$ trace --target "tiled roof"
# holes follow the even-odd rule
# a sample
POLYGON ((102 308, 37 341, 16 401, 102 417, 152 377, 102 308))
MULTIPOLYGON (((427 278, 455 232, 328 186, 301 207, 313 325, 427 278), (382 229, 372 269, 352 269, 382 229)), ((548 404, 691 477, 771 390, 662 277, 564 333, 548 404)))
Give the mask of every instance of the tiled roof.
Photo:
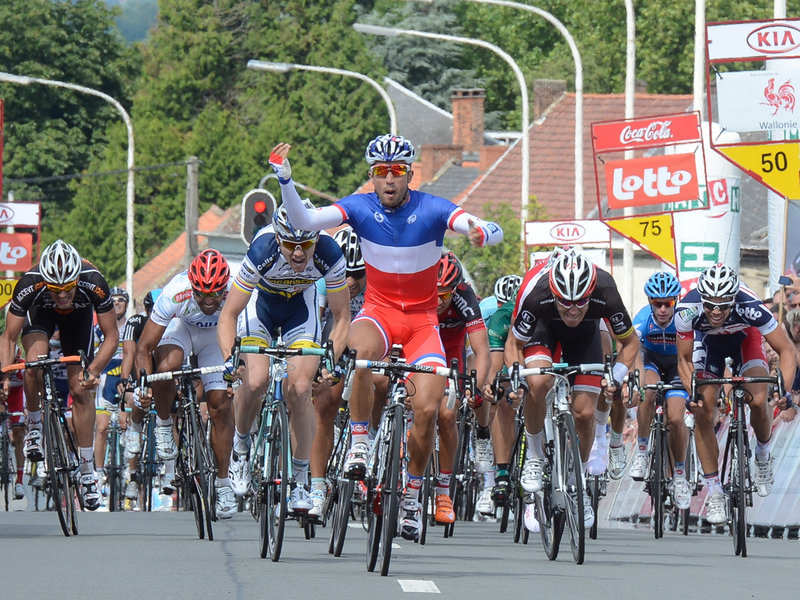
MULTIPOLYGON (((574 219, 574 144, 575 94, 565 94, 542 118, 530 127, 530 192, 544 208, 548 219, 574 219)), ((510 204, 518 215, 520 208, 521 180, 521 143, 517 142, 458 200, 466 210, 482 215, 484 204, 510 204)), ((591 122, 624 119, 624 96, 585 94, 583 111, 584 133, 584 158, 583 179, 585 216, 596 206, 597 198, 591 136, 591 122)), ((685 112, 691 108, 692 97, 688 95, 665 95, 637 94, 635 98, 635 117, 685 112)))
MULTIPOLYGON (((141 268, 135 272, 133 280, 134 292, 138 301, 150 290, 162 286, 174 275, 186 267, 183 261, 186 244, 186 235, 184 231, 159 254, 141 268)), ((198 231, 214 231, 222 227, 232 216, 233 209, 224 210, 213 204, 198 220, 198 231)), ((204 248, 201 241, 200 247, 204 248)))

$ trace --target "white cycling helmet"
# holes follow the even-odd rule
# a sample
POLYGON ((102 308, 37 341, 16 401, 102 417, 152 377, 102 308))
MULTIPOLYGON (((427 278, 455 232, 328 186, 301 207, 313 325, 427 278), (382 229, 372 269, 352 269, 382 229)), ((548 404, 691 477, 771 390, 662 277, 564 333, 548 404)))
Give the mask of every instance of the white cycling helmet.
MULTIPOLYGON (((300 242, 317 239, 319 235, 319 231, 310 231, 298 229, 293 226, 289 218, 285 204, 282 204, 275 212, 273 216, 273 224, 275 233, 282 239, 291 242, 300 242)), ((314 206, 307 198, 302 201, 306 208, 314 209, 314 206)))
POLYGON ((512 299, 517 291, 522 281, 520 276, 511 274, 503 276, 497 279, 494 288, 494 293, 499 305, 504 304, 512 299))
POLYGON ((82 259, 74 247, 58 239, 43 250, 39 262, 39 270, 46 283, 57 285, 63 285, 78 279, 81 272, 82 259))
POLYGON ((595 288, 597 276, 595 265, 584 255, 574 248, 559 250, 558 254, 550 267, 549 276, 550 288, 554 295, 564 300, 574 302, 589 296, 595 288))
POLYGON ((403 162, 409 165, 413 163, 415 155, 415 150, 413 145, 407 139, 399 135, 385 134, 375 138, 369 142, 365 152, 365 157, 368 164, 372 165, 378 162, 403 162))
POLYGON ((724 298, 732 298, 738 293, 740 285, 738 276, 733 269, 721 263, 718 263, 705 269, 698 278, 697 289, 702 298, 711 298, 715 297, 724 298))
POLYGON ((337 231, 333 237, 341 249, 346 262, 346 269, 349 275, 356 272, 362 273, 365 269, 365 263, 361 251, 358 236, 351 227, 346 227, 337 231))

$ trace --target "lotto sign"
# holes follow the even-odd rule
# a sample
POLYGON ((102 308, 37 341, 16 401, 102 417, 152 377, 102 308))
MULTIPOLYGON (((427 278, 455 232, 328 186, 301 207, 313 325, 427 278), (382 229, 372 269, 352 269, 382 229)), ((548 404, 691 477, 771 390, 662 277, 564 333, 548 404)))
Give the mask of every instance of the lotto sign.
POLYGON ((592 123, 592 136, 595 152, 621 151, 658 146, 699 141, 701 137, 699 114, 695 112, 659 116, 633 120, 592 123))
POLYGON ((13 279, 0 279, 0 308, 4 307, 11 299, 13 295, 13 291, 16 284, 17 280, 13 279))
POLYGON ((27 233, 7 234, 0 234, 0 270, 26 271, 30 269, 32 264, 32 256, 33 236, 27 233))
POLYGON ((688 153, 648 157, 636 159, 609 161, 604 164, 606 180, 608 203, 610 209, 649 205, 698 199, 699 195, 695 154, 688 153))

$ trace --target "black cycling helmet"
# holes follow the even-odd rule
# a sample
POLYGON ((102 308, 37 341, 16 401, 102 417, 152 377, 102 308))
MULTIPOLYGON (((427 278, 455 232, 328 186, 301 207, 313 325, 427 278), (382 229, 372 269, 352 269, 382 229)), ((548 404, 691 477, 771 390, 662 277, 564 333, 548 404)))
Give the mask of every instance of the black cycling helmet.
POLYGON ((110 297, 122 297, 127 304, 129 301, 129 296, 127 292, 124 288, 118 287, 111 288, 109 293, 110 297))
POLYGON ((145 310, 150 311, 153 307, 155 302, 163 289, 157 288, 147 292, 147 293, 143 299, 143 303, 145 310))

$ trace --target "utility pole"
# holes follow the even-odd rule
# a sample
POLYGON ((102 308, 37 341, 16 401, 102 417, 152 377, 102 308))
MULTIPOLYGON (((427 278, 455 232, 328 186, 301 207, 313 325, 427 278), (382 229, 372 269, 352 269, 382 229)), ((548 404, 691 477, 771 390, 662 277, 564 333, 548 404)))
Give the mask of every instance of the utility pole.
POLYGON ((186 238, 184 262, 187 267, 198 253, 196 233, 198 229, 199 195, 198 188, 199 160, 196 156, 192 156, 187 159, 187 181, 185 211, 185 226, 186 238))

